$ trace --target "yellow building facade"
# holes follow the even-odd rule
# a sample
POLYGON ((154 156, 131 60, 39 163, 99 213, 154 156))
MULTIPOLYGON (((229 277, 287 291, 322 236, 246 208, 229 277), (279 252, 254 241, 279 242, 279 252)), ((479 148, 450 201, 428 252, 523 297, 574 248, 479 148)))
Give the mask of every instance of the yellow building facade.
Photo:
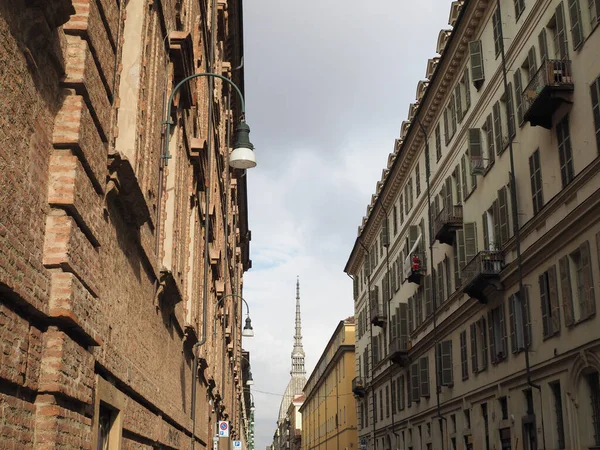
POLYGON ((352 448, 357 448, 357 432, 356 403, 352 391, 352 382, 355 371, 355 330, 354 317, 340 321, 319 360, 304 389, 305 399, 304 403, 300 409, 302 416, 302 450, 346 450, 352 448))

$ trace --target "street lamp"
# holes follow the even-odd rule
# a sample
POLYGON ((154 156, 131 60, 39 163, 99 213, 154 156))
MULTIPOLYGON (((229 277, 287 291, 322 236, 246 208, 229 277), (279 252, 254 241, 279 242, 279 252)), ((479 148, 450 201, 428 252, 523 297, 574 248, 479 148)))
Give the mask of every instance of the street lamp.
MULTIPOLYGON (((228 297, 232 297, 236 298, 241 299, 246 306, 247 310, 247 315, 245 321, 245 326, 243 327, 242 334, 243 337, 254 337, 254 332, 251 324, 251 320, 249 314, 249 307, 247 301, 242 297, 236 294, 226 294, 219 299, 216 304, 215 309, 214 323, 216 324, 217 317, 217 313, 216 311, 221 303, 228 297)), ((213 333, 216 334, 216 325, 213 329, 213 333)))
POLYGON ((249 374, 247 381, 246 382, 247 387, 248 386, 250 386, 254 384, 252 376, 252 374, 250 371, 249 374))
POLYGON ((165 165, 168 165, 168 160, 172 157, 169 155, 170 131, 170 127, 175 124, 171 119, 171 110, 174 96, 181 86, 192 79, 200 77, 213 77, 218 78, 230 84, 238 94, 241 104, 241 115, 240 122, 236 128, 236 137, 234 145, 234 149, 229 156, 229 165, 234 168, 243 169, 252 168, 256 166, 256 160, 254 152, 254 148, 249 139, 250 128, 245 121, 245 102, 242 94, 239 88, 229 79, 221 75, 210 73, 199 73, 187 77, 178 83, 171 93, 168 104, 168 108, 166 121, 165 148, 162 157, 165 161, 165 165))

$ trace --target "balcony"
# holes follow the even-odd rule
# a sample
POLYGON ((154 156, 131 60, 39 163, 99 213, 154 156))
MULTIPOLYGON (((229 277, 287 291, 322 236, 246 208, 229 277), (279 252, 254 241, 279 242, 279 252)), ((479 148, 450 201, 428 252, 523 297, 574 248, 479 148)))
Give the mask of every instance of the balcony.
POLYGON ((409 364, 409 360, 408 353, 411 346, 407 336, 399 336, 391 340, 389 347, 390 358, 393 363, 397 364, 401 367, 405 367, 409 364))
POLYGON ((463 216, 462 205, 455 205, 451 207, 446 207, 440 211, 435 220, 434 225, 435 239, 444 244, 453 245, 457 230, 461 229, 463 224, 463 216))
POLYGON ((524 121, 529 121, 532 126, 541 126, 547 129, 552 129, 552 117, 559 107, 564 103, 571 103, 574 87, 571 69, 571 61, 567 60, 545 60, 531 80, 525 88, 522 94, 522 98, 524 115, 524 121))
POLYGON ((504 259, 502 253, 498 251, 492 251, 486 250, 478 253, 466 266, 462 271, 461 276, 463 283, 463 292, 474 298, 478 299, 482 303, 487 303, 487 299, 484 294, 484 290, 489 286, 493 286, 497 290, 503 289, 500 279, 500 273, 504 265, 504 259))
POLYGON ((404 262, 404 278, 406 281, 420 285, 422 277, 426 274, 426 257, 424 252, 416 252, 408 255, 404 262))
POLYGON ((374 302, 371 307, 371 323, 376 326, 382 327, 383 328, 387 321, 387 316, 386 312, 385 307, 378 302, 374 302))
POLYGON ((352 381, 352 391, 354 395, 361 398, 365 396, 366 394, 366 385, 365 380, 360 377, 355 377, 352 381))

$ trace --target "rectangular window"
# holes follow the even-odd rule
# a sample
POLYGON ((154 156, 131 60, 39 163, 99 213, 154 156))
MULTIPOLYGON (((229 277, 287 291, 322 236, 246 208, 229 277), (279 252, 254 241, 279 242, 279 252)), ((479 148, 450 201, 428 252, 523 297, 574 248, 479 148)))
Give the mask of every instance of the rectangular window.
POLYGON ((502 125, 501 106, 498 100, 493 106, 493 118, 494 134, 496 154, 500 155, 504 149, 504 142, 502 125))
POLYGON ((411 374, 410 379, 411 400, 416 402, 420 402, 420 378, 419 363, 417 362, 410 366, 410 370, 411 374))
POLYGON ((441 138, 440 124, 438 123, 435 129, 435 135, 436 155, 436 162, 440 160, 442 155, 441 138))
POLYGON ((430 389, 429 372, 428 357, 421 357, 419 360, 419 368, 420 396, 428 398, 430 395, 430 389))
POLYGON ((494 13, 492 18, 493 26, 493 33, 494 41, 495 53, 496 59, 501 52, 502 47, 502 27, 501 23, 500 10, 496 9, 494 13))
POLYGON ((542 185, 542 178, 540 160, 540 153, 538 148, 530 157, 529 160, 530 176, 532 197, 533 201, 533 207, 534 215, 538 213, 542 208, 544 204, 542 185))
POLYGON ((391 406, 392 414, 396 414, 397 409, 396 396, 396 380, 392 380, 391 383, 391 394, 390 392, 391 400, 391 406))
POLYGON ((508 132, 510 137, 514 138, 516 134, 516 129, 514 113, 514 105, 513 94, 512 83, 509 82, 507 86, 506 99, 506 112, 508 132))
POLYGON ((468 133, 468 152, 470 156, 471 166, 473 172, 477 174, 482 174, 485 166, 484 164, 482 152, 481 131, 479 128, 469 128, 468 133))
POLYGON ((496 364, 507 358, 507 339, 505 322, 504 305, 502 304, 488 312, 489 332, 489 345, 492 364, 496 364))
POLYGON ((386 418, 389 418, 390 414, 390 396, 389 387, 387 384, 385 387, 386 409, 386 418))
POLYGON ((475 373, 481 372, 487 369, 488 353, 486 319, 483 317, 470 326, 471 339, 471 352, 472 372, 475 373))
POLYGON ((450 387, 453 386, 453 372, 452 349, 452 340, 448 340, 438 343, 438 349, 437 353, 438 359, 438 378, 441 385, 450 387))
POLYGON ((523 126, 522 125, 524 121, 524 116, 522 96, 523 88, 522 86, 521 71, 520 69, 516 69, 513 77, 514 83, 515 94, 517 113, 517 118, 519 126, 523 126))
POLYGON ((539 276, 540 295, 543 327, 543 337, 546 338, 553 336, 560 331, 560 306, 558 296, 557 278, 555 265, 553 265, 545 272, 539 276))
POLYGON ((562 186, 565 187, 571 182, 574 176, 572 153, 570 138, 569 119, 568 113, 556 126, 556 130, 560 162, 562 186))
POLYGON ((397 402, 399 410, 401 411, 405 409, 404 395, 405 383, 404 375, 400 375, 398 379, 397 390, 397 402))
POLYGON ((560 383, 561 382, 557 381, 549 384, 552 391, 554 407, 555 423, 557 434, 556 448, 561 449, 561 450, 565 449, 565 442, 564 423, 563 419, 562 396, 560 383))
POLYGON ((475 87, 479 90, 483 84, 485 79, 484 70, 482 44, 480 40, 475 41, 471 41, 469 44, 469 49, 471 68, 472 81, 475 87))
POLYGON ((592 30, 600 23, 600 0, 589 0, 589 6, 588 4, 590 22, 592 30))
MULTIPOLYGON (((595 132, 597 148, 598 153, 600 154, 600 77, 598 77, 591 86, 592 111, 594 123, 595 132)), ((597 5, 600 5, 600 0, 595 0, 597 5)))
POLYGON ((466 329, 460 333, 460 342, 461 364, 461 368, 462 380, 468 379, 468 363, 467 340, 467 334, 466 329))
POLYGON ((548 58, 548 51, 547 36, 546 29, 544 28, 543 27, 538 36, 538 40, 540 55, 540 59, 541 63, 545 62, 548 58))
POLYGON ((570 326, 595 314, 596 310, 593 279, 592 273, 589 241, 584 241, 577 250, 559 260, 559 265, 565 322, 566 326, 570 326))
POLYGON ((571 35, 573 39, 573 47, 575 51, 582 45, 583 41, 583 32, 579 0, 568 0, 568 6, 571 24, 571 35))
POLYGON ((516 20, 518 20, 525 8, 525 5, 524 0, 514 0, 515 14, 516 20))
POLYGON ((511 345, 512 353, 518 353, 531 346, 531 324, 529 306, 529 300, 527 287, 524 287, 523 295, 517 292, 509 297, 509 316, 511 340, 511 345))

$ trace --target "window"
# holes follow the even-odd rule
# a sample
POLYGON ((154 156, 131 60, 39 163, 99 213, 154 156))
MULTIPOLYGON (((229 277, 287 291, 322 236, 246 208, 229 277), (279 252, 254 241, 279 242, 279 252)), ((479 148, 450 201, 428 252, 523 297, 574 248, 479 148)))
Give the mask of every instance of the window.
POLYGON ((489 345, 492 364, 496 364, 507 358, 507 339, 505 321, 504 305, 502 304, 488 312, 489 332, 489 345))
POLYGON ((553 44, 553 53, 555 59, 564 60, 569 58, 568 51, 568 41, 566 31, 564 9, 563 2, 560 2, 556 8, 555 14, 547 26, 547 30, 550 38, 547 42, 553 44))
POLYGON ((438 349, 437 353, 438 361, 438 379, 441 386, 446 386, 450 387, 453 386, 453 375, 452 352, 452 340, 449 340, 438 343, 438 349))
POLYGON ((387 384, 385 387, 386 409, 386 418, 389 418, 390 414, 390 396, 389 387, 387 384))
POLYGON ((94 425, 92 448, 102 450, 115 450, 121 448, 122 425, 122 412, 126 403, 126 396, 120 391, 102 377, 98 377, 96 387, 94 398, 94 415, 96 419, 93 421, 94 425))
POLYGON ((585 376, 590 392, 591 411, 594 440, 594 444, 596 447, 600 446, 600 379, 598 371, 593 371, 585 376))
POLYGON ((524 0, 514 0, 515 14, 516 20, 518 20, 525 8, 524 0))
POLYGON ((494 137, 496 154, 500 155, 504 150, 504 142, 505 140, 503 134, 502 123, 501 106, 498 100, 493 106, 493 119, 494 137))
POLYGON ((538 148, 529 158, 530 177, 531 183, 531 188, 533 203, 533 207, 534 215, 538 213, 542 208, 544 204, 542 185, 542 178, 540 160, 540 153, 538 148))
POLYGON ((460 333, 460 344, 461 364, 461 368, 462 380, 468 379, 468 362, 467 347, 467 334, 466 329, 460 333))
POLYGON ((420 170, 419 163, 416 164, 415 173, 415 181, 416 193, 417 197, 419 197, 421 193, 420 173, 420 170))
POLYGON ((570 138, 569 120, 569 116, 568 114, 557 124, 556 129, 561 171, 561 179, 563 188, 567 186, 572 180, 574 176, 572 153, 570 138))
POLYGON ((508 136, 514 138, 516 135, 516 129, 514 113, 514 105, 513 94, 512 83, 509 82, 507 86, 505 108, 506 106, 506 114, 508 130, 508 136))
POLYGON ((407 216, 412 208, 413 204, 413 192, 412 179, 411 177, 408 181, 407 185, 405 187, 405 212, 407 216))
POLYGON ((479 90, 483 84, 485 79, 484 70, 483 59, 482 44, 480 40, 475 41, 471 41, 469 44, 469 49, 471 68, 471 75, 472 81, 475 87, 479 90))
POLYGON ((492 251, 501 249, 499 225, 498 201, 497 200, 493 202, 492 207, 482 214, 482 219, 484 243, 484 248, 492 251))
POLYGON ((377 423, 377 393, 375 392, 373 392, 372 401, 373 399, 373 423, 377 423))
POLYGON ((399 204, 400 220, 400 224, 403 224, 404 222, 404 203, 403 194, 401 193, 399 197, 399 204))
POLYGON ((469 128, 468 133, 468 153, 470 157, 471 167, 472 173, 479 174, 483 174, 485 166, 484 159, 482 153, 482 134, 480 128, 469 128))
POLYGON ((507 398, 508 397, 504 396, 498 399, 499 404, 501 412, 501 420, 507 420, 508 418, 508 405, 507 398))
POLYGON ((482 415, 484 422, 485 446, 485 450, 490 450, 489 429, 489 419, 488 412, 487 403, 482 403, 481 405, 481 409, 482 415))
POLYGON ((548 54, 547 34, 545 28, 542 28, 538 36, 539 49, 540 53, 540 60, 542 64, 548 59, 549 59, 548 54))
POLYGON ((397 399, 398 409, 401 411, 405 409, 404 396, 405 382, 404 375, 400 375, 398 379, 397 388, 397 399))
POLYGON ((522 66, 523 71, 528 74, 528 82, 532 80, 535 75, 537 71, 537 65, 535 48, 536 47, 532 46, 529 51, 527 57, 522 66))
POLYGON ((379 419, 382 420, 383 420, 383 404, 382 395, 383 389, 380 389, 379 392, 379 419))
POLYGON ((487 369, 487 346, 486 323, 485 317, 483 317, 470 326, 472 372, 477 373, 487 369))
POLYGON ((410 382, 411 400, 416 402, 420 402, 420 378, 419 361, 410 366, 410 382))
POLYGON ((441 138, 440 124, 438 123, 435 129, 435 136, 436 156, 436 160, 438 163, 440 159, 442 155, 441 138))
POLYGON ((436 302, 436 306, 441 304, 447 298, 444 289, 444 272, 443 263, 439 262, 437 266, 436 276, 435 277, 437 284, 436 299, 435 297, 436 302))
POLYGON ((496 59, 501 52, 502 48, 502 27, 500 14, 500 10, 496 9, 494 13, 492 18, 495 53, 496 59))
POLYGON ((561 382, 557 381, 549 384, 553 395, 554 411, 556 431, 556 448, 561 449, 565 449, 565 441, 564 426, 562 406, 562 396, 560 383, 561 382))
POLYGON ((575 51, 582 45, 583 41, 583 32, 580 7, 579 0, 568 0, 568 6, 571 24, 571 35, 573 39, 573 47, 575 51))
POLYGON ((560 330, 560 308, 558 296, 557 278, 555 265, 553 265, 545 272, 539 276, 539 280, 541 307, 542 313, 543 333, 543 337, 546 338, 556 335, 560 330))
POLYGON ((589 0, 588 2, 588 6, 590 22, 592 30, 600 23, 600 0, 589 0))
POLYGON ((462 82, 464 86, 464 90, 465 98, 464 96, 465 104, 465 110, 463 111, 463 115, 470 108, 471 102, 470 89, 469 72, 468 67, 467 67, 464 72, 463 78, 462 82))
POLYGON ((463 89, 462 84, 462 79, 455 87, 454 99, 455 101, 455 107, 457 122, 461 122, 463 118, 462 97, 463 97, 462 92, 463 89))
POLYGON ((397 409, 396 396, 396 380, 392 380, 391 383, 391 406, 392 414, 396 414, 397 409))
POLYGON ((559 265, 564 313, 566 326, 571 326, 594 315, 596 308, 595 304, 589 241, 584 241, 577 250, 559 260, 559 265))
POLYGON ((470 409, 466 409, 463 411, 464 413, 465 424, 467 429, 471 429, 471 418, 470 409))
POLYGON ((395 205, 394 204, 393 209, 392 223, 393 225, 393 232, 394 236, 396 236, 398 232, 398 215, 397 206, 395 205))
MULTIPOLYGON (((600 155, 600 77, 598 77, 591 86, 592 111, 593 115, 595 132, 596 138, 597 150, 600 155)), ((596 0, 596 5, 600 5, 600 0, 596 0)), ((600 11, 599 14, 600 17, 600 11)))
POLYGON ((430 389, 429 372, 428 357, 421 357, 419 360, 419 368, 420 396, 428 398, 430 395, 430 389))
POLYGON ((509 316, 511 340, 511 345, 512 353, 518 353, 531 346, 531 322, 528 289, 524 287, 523 296, 518 292, 509 297, 509 316))
POLYGON ((445 145, 448 146, 451 136, 449 125, 449 120, 448 115, 449 117, 449 112, 448 108, 445 108, 443 114, 444 125, 444 129, 445 145))

